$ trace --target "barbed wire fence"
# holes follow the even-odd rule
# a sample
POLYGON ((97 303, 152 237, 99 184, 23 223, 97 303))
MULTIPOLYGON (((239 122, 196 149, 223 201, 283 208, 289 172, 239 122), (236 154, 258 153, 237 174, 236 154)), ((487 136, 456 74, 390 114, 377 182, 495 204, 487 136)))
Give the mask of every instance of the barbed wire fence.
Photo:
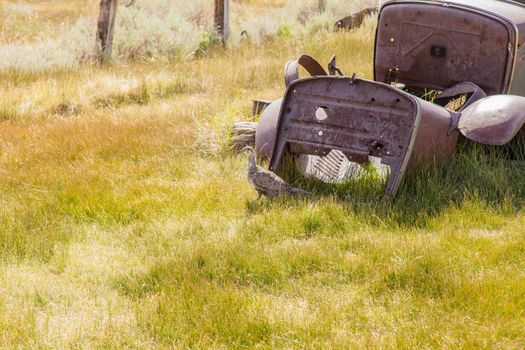
MULTIPOLYGON (((113 43, 113 37, 118 4, 119 0, 101 0, 99 13, 97 23, 97 31, 96 36, 98 52, 97 53, 97 58, 100 64, 106 64, 110 62, 112 53, 113 43)), ((230 33, 230 7, 229 0, 214 0, 214 28, 215 34, 219 40, 226 44, 230 33)), ((126 6, 132 6, 137 0, 131 0, 124 5, 126 6)), ((323 2, 326 0, 321 0, 319 1, 323 2)))
MULTIPOLYGON (((100 64, 106 64, 111 61, 113 45, 113 38, 116 18, 119 0, 100 0, 100 6, 97 24, 97 31, 96 36, 98 52, 95 54, 100 64)), ((217 39, 225 45, 230 35, 230 0, 214 0, 214 33, 217 39)), ((321 13, 326 11, 328 0, 317 0, 317 10, 321 13)), ((127 7, 135 5, 136 0, 122 0, 127 7)))

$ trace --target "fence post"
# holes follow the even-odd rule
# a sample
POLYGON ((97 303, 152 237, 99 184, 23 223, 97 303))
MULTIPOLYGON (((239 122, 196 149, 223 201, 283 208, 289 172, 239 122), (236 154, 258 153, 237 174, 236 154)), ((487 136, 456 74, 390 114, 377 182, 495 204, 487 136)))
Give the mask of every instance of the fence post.
POLYGON ((318 11, 321 13, 325 12, 326 8, 326 0, 318 0, 318 11))
POLYGON ((218 38, 225 44, 228 39, 230 30, 229 23, 229 0, 215 0, 215 11, 214 20, 215 30, 218 38))
POLYGON ((96 35, 98 50, 98 58, 100 63, 108 63, 111 59, 113 40, 113 34, 118 1, 119 0, 101 0, 100 5, 100 10, 97 25, 97 37, 96 35))

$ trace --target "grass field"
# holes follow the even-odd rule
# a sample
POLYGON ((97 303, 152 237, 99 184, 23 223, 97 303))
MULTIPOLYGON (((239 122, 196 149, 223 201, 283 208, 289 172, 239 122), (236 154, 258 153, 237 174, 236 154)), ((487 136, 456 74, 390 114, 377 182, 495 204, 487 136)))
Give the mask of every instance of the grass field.
MULTIPOLYGON (((409 176, 394 203, 382 202, 382 183, 369 179, 332 186, 299 179, 295 183, 316 193, 309 199, 286 198, 254 202, 256 195, 245 179, 246 159, 228 149, 228 134, 234 120, 249 120, 251 98, 278 98, 283 92, 282 68, 286 61, 305 51, 325 62, 336 52, 343 72, 371 78, 374 19, 351 33, 335 33, 319 28, 242 43, 228 50, 212 46, 195 58, 120 60, 112 66, 98 67, 90 64, 50 69, 3 69, 0 78, 0 349, 43 349, 126 348, 147 349, 188 348, 443 349, 524 349, 525 341, 525 167, 506 163, 503 150, 463 144, 454 160, 440 168, 423 170, 409 176)), ((86 1, 26 1, 24 6, 45 11, 56 5, 56 17, 32 23, 55 34, 58 18, 73 26, 70 9, 84 6, 87 16, 93 6, 86 1)), ((4 46, 16 41, 15 30, 5 25, 0 36, 4 46)), ((28 28, 20 40, 34 43, 35 28, 28 28)), ((10 19, 7 5, 9 1, 0 6, 1 15, 10 19)), ((265 6, 279 9, 281 1, 264 1, 265 6)))

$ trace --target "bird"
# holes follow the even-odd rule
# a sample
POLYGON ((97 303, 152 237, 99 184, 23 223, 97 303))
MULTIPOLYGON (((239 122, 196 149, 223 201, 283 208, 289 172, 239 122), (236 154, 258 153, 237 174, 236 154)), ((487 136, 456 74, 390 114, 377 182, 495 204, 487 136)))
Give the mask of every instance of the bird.
POLYGON ((266 196, 270 198, 281 195, 288 194, 307 195, 311 195, 311 193, 292 186, 286 182, 276 174, 268 170, 264 169, 256 164, 255 153, 252 147, 248 146, 242 150, 248 154, 248 172, 247 177, 249 182, 258 194, 257 200, 261 198, 261 196, 266 196))

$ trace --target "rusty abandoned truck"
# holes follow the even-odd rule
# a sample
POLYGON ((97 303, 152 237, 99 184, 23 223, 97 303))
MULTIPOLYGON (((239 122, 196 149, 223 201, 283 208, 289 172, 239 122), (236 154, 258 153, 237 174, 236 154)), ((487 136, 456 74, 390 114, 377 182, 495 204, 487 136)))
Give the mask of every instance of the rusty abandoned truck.
POLYGON ((335 149, 353 163, 366 164, 373 157, 390 168, 385 194, 388 199, 394 197, 406 173, 419 162, 432 162, 449 159, 453 155, 460 136, 474 142, 490 145, 503 145, 509 143, 521 130, 525 120, 525 1, 495 0, 389 0, 381 5, 376 29, 374 63, 374 81, 343 76, 333 60, 329 63, 328 72, 314 59, 306 55, 288 63, 285 68, 286 91, 283 98, 272 102, 262 113, 256 131, 256 150, 260 156, 269 158, 269 169, 277 173, 285 152, 292 156, 305 155, 325 156, 335 149), (421 97, 429 90, 437 92, 435 98, 430 102, 421 97), (299 66, 304 67, 311 77, 299 78, 299 66), (462 96, 462 104, 455 108, 450 107, 451 102, 458 101, 462 96))

